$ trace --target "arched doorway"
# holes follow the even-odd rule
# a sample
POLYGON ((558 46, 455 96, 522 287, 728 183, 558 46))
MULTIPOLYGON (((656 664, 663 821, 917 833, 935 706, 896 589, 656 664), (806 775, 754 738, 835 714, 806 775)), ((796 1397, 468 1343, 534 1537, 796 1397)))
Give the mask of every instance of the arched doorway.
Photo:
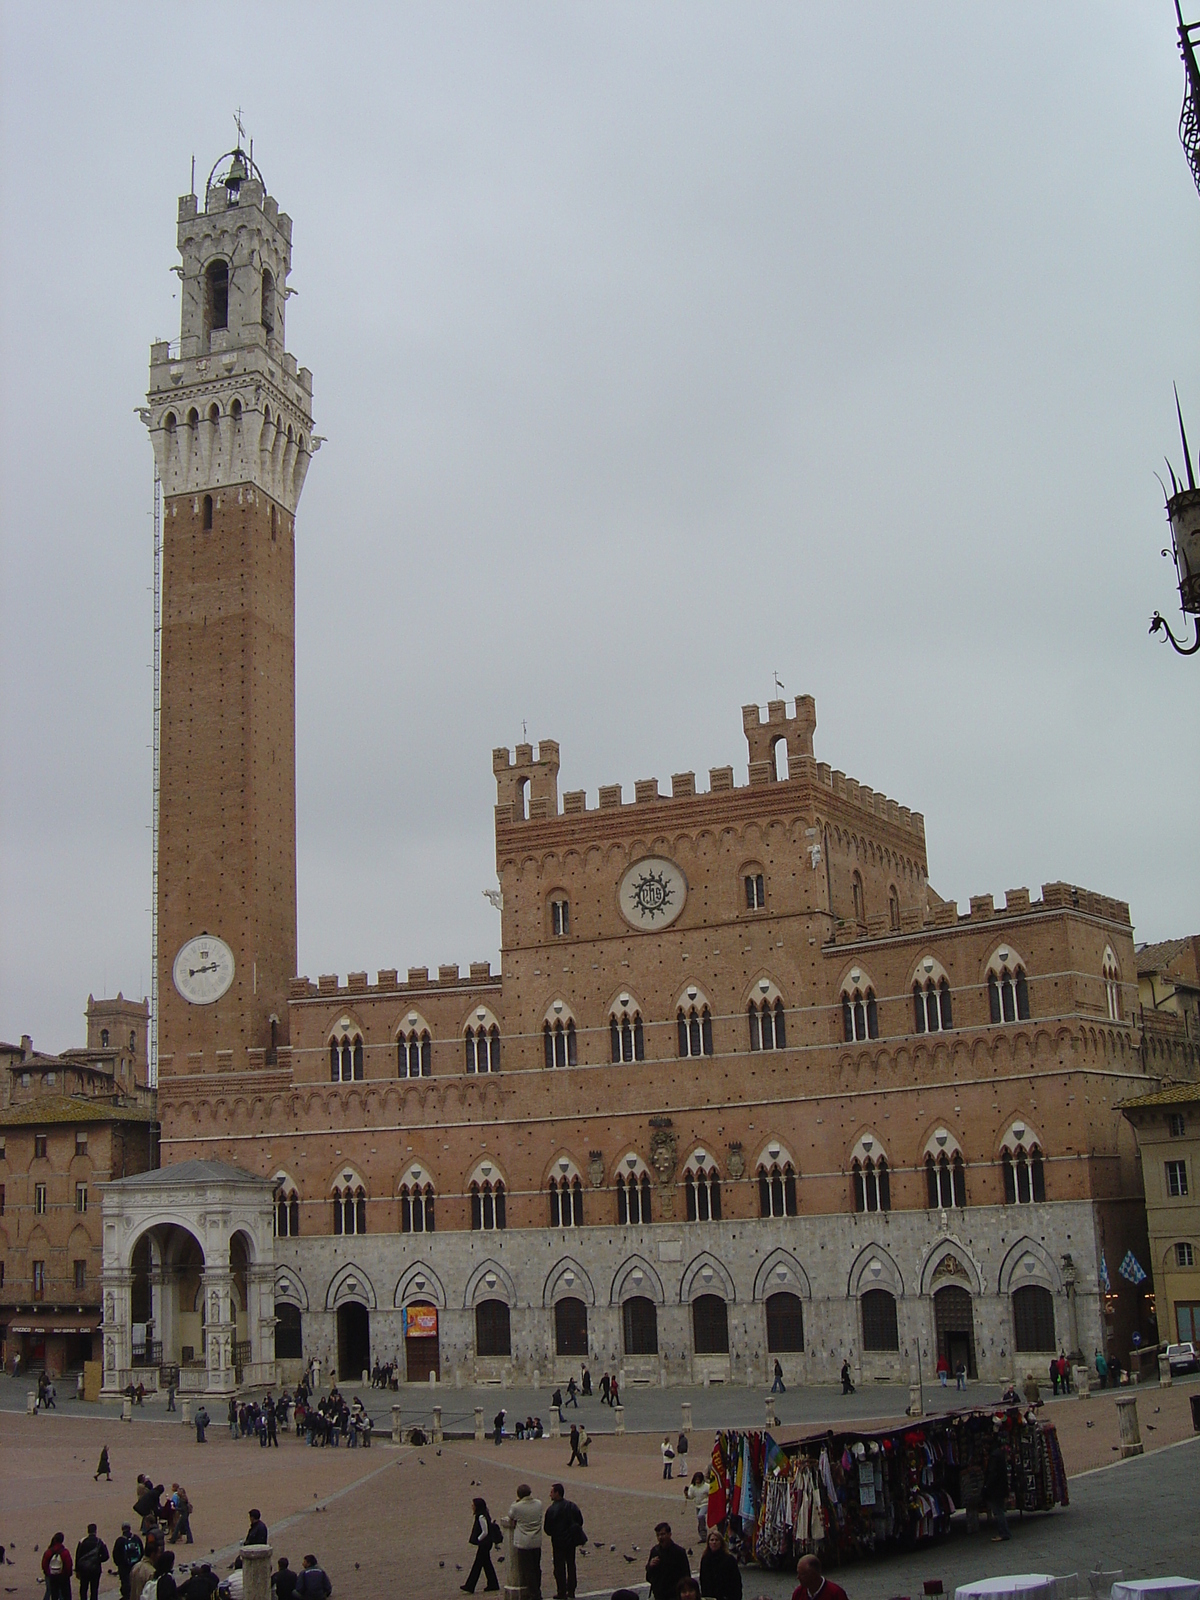
POLYGON ((338 1376, 340 1380, 358 1382, 370 1366, 370 1340, 369 1311, 366 1305, 358 1301, 345 1301, 338 1306, 336 1315, 338 1376))
POLYGON ((566 1297, 557 1301, 554 1308, 555 1312, 556 1355, 560 1357, 586 1357, 588 1353, 588 1318, 586 1302, 576 1297, 566 1297))
POLYGON ((277 1301, 275 1305, 275 1338, 274 1353, 276 1361, 289 1360, 300 1361, 303 1357, 302 1319, 300 1308, 292 1303, 277 1301))
POLYGON ((424 1300, 413 1302, 403 1308, 404 1321, 406 1382, 427 1382, 431 1376, 440 1376, 440 1346, 437 1306, 432 1302, 424 1300))
POLYGON ((202 1371, 206 1363, 206 1324, 204 1290, 205 1255, 197 1238, 183 1226, 164 1223, 148 1230, 137 1239, 131 1258, 130 1310, 131 1365, 139 1370, 172 1367, 202 1371))
POLYGON ((718 1295, 704 1294, 697 1297, 692 1303, 693 1337, 695 1354, 699 1355, 718 1354, 729 1354, 728 1310, 726 1301, 718 1295))
POLYGON ((653 1355, 658 1354, 657 1315, 655 1303, 645 1296, 634 1296, 622 1303, 622 1316, 624 1349, 627 1356, 653 1355))
POLYGON ((956 1373, 960 1361, 971 1379, 977 1377, 972 1300, 966 1289, 953 1285, 948 1285, 936 1291, 934 1299, 935 1329, 938 1353, 946 1358, 951 1374, 956 1373))

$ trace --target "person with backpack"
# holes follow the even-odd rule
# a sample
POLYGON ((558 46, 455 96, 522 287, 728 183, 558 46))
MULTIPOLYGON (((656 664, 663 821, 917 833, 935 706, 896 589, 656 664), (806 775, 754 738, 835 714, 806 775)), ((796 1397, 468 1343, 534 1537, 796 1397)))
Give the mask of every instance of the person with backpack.
POLYGON ((41 1567, 47 1582, 47 1600, 72 1600, 71 1592, 72 1558, 65 1544, 63 1531, 55 1533, 42 1558, 41 1567))
POLYGON ((186 1537, 186 1542, 190 1544, 194 1543, 190 1522, 190 1513, 193 1508, 185 1488, 177 1484, 173 1488, 173 1498, 175 1510, 175 1516, 169 1539, 172 1544, 179 1542, 181 1537, 186 1537))
POLYGON ((87 1533, 77 1546, 74 1559, 75 1574, 79 1582, 79 1600, 98 1600, 99 1584, 104 1564, 109 1559, 109 1548, 98 1536, 96 1524, 92 1523, 87 1526, 87 1533))
POLYGON ((158 1560, 155 1567, 155 1576, 144 1588, 141 1600, 178 1600, 180 1592, 174 1576, 175 1551, 165 1551, 158 1560))
POLYGON ((317 1562, 315 1555, 307 1554, 303 1557, 301 1570, 294 1593, 298 1600, 327 1600, 332 1592, 331 1580, 317 1562))
POLYGON ((475 1546, 475 1557, 467 1579, 460 1587, 463 1592, 473 1593, 481 1575, 485 1578, 485 1591, 494 1591, 500 1588, 492 1559, 492 1550, 499 1543, 503 1542, 503 1533, 493 1521, 484 1498, 476 1496, 472 1501, 473 1515, 469 1544, 475 1546))
POLYGON ((163 1552, 161 1530, 154 1528, 146 1536, 143 1554, 130 1572, 130 1600, 140 1600, 146 1586, 154 1580, 156 1565, 163 1552))
POLYGON ((121 1600, 130 1600, 130 1574, 143 1555, 143 1546, 141 1538, 132 1532, 130 1523, 126 1522, 122 1524, 121 1536, 116 1540, 113 1549, 113 1556, 119 1579, 121 1600))

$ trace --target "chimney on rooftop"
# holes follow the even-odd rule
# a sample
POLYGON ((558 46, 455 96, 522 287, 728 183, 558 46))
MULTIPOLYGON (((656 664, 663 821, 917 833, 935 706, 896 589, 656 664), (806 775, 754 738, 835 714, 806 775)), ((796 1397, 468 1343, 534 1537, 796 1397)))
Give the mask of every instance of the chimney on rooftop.
POLYGON ((33 1042, 31 1036, 23 1033, 21 1040, 22 1059, 27 1060, 31 1058, 34 1052, 33 1047, 33 1042))

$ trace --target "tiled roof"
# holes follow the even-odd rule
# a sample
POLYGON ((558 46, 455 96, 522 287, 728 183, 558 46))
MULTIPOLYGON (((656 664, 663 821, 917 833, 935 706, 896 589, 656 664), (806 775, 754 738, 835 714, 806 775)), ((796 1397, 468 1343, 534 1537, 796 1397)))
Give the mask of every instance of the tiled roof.
POLYGON ((1189 937, 1143 945, 1135 951, 1137 969, 1139 973, 1161 972, 1166 970, 1187 951, 1192 942, 1189 937))
POLYGON ((1194 1103, 1200 1103, 1200 1083, 1180 1083, 1149 1095, 1137 1096, 1118 1102, 1116 1108, 1125 1111, 1147 1107, 1194 1103))
POLYGON ((157 1120, 153 1112, 131 1104, 115 1105, 111 1099, 93 1099, 60 1095, 46 1095, 24 1104, 0 1111, 0 1127, 53 1125, 86 1122, 110 1122, 129 1121, 149 1124, 157 1120))

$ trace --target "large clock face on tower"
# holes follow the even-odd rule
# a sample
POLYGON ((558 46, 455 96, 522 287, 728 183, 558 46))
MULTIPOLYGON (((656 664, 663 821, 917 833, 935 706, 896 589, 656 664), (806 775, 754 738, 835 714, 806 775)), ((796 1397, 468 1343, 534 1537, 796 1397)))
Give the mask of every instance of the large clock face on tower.
POLYGON ((210 1004, 221 998, 232 984, 235 964, 232 951, 224 941, 217 937, 204 934, 187 941, 177 954, 173 968, 173 981, 180 995, 191 1004, 202 1005, 210 1004))
POLYGON ((622 914, 631 925, 639 930, 662 929, 673 923, 684 909, 687 895, 687 885, 681 869, 668 859, 650 857, 642 859, 627 870, 620 883, 618 898, 622 914))

